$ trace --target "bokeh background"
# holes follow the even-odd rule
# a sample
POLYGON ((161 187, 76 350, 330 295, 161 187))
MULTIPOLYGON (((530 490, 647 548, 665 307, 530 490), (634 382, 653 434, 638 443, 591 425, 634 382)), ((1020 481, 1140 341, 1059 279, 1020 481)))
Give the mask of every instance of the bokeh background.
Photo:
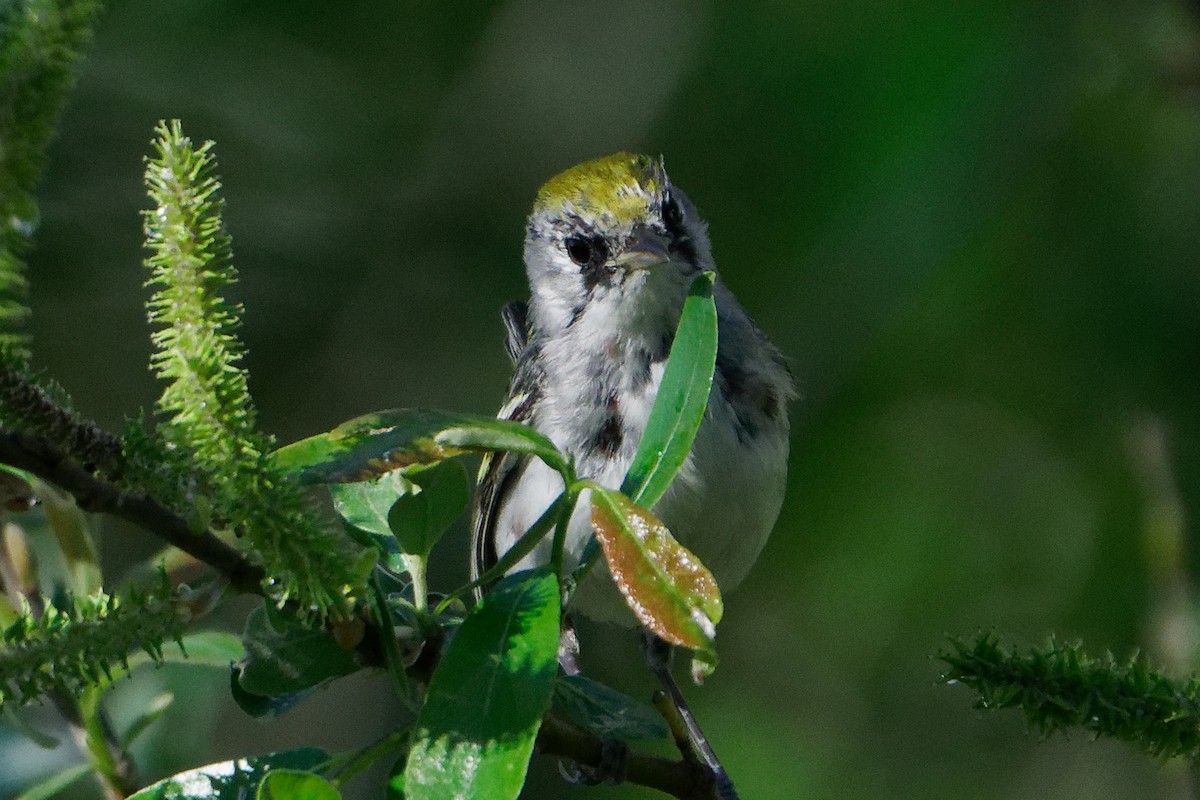
MULTIPOLYGON (((499 306, 526 293, 520 255, 523 219, 541 182, 569 164, 622 148, 659 154, 709 222, 722 276, 790 358, 804 395, 794 406, 789 495, 773 538, 747 584, 729 597, 720 635, 721 669, 690 697, 745 798, 1192 798, 1194 777, 1179 763, 1157 764, 1122 744, 1028 734, 1016 712, 982 715, 965 688, 938 685, 946 635, 993 631, 1022 646, 1052 634, 1125 656, 1137 648, 1180 675, 1195 668, 1194 533, 1200 496, 1200 4, 1171 0, 1054 3, 971 0, 888 3, 553 2, 349 3, 111 0, 63 121, 40 193, 42 224, 30 259, 36 362, 70 389, 80 410, 112 426, 153 402, 141 261, 142 160, 157 120, 178 116, 194 139, 216 139, 235 250, 253 390, 265 426, 287 442, 373 409, 409 405, 492 413, 507 388, 499 306)), ((347 750, 384 733, 397 712, 386 679, 360 675, 338 683, 277 723, 249 721, 229 700, 224 675, 161 669, 120 686, 115 711, 168 686, 180 700, 140 754, 152 778, 207 761, 309 743, 347 750)), ((638 695, 650 690, 631 635, 585 629, 585 668, 638 695)), ((551 760, 535 758, 526 797, 654 797, 646 790, 566 788, 551 760)), ((113 569, 153 549, 147 536, 106 523, 104 552, 113 569)), ((5 737, 9 776, 45 770, 62 755, 21 748, 5 737)), ((443 589, 466 572, 465 531, 440 544, 443 589)), ((381 797, 378 775, 363 779, 351 796, 381 797)))

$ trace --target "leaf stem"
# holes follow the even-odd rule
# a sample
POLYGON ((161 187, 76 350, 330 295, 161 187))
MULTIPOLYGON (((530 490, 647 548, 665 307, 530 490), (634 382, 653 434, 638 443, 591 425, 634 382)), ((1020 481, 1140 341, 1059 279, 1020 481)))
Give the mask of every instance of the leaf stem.
POLYGON ((414 606, 420 615, 424 616, 428 609, 428 590, 426 570, 426 557, 407 555, 402 556, 406 571, 410 577, 414 606))
MULTIPOLYGON (((631 750, 627 767, 626 783, 649 787, 683 800, 715 800, 719 797, 713 774, 702 764, 684 759, 676 761, 657 755, 631 750)), ((570 759, 585 766, 598 767, 603 761, 603 744, 600 738, 550 714, 544 718, 538 734, 537 745, 538 752, 570 759)))
POLYGON ((100 703, 101 693, 100 688, 92 687, 82 693, 78 701, 79 723, 84 734, 85 750, 95 770, 102 780, 106 797, 123 799, 137 789, 132 762, 128 754, 119 745, 100 703))
POLYGON ((336 757, 326 764, 323 769, 329 781, 340 788, 343 784, 373 764, 381 757, 402 747, 407 741, 410 735, 409 730, 399 730, 360 750, 336 757), (337 775, 330 775, 331 771, 337 775))
POLYGON ((373 574, 369 581, 370 589, 370 605, 372 614, 375 619, 387 669, 391 675, 397 690, 397 694, 403 705, 415 716, 418 710, 413 698, 402 654, 400 653, 386 598, 379 584, 377 576, 373 574))
POLYGON ((130 492, 95 476, 73 461, 67 453, 49 441, 23 432, 0 430, 0 462, 28 471, 70 493, 83 510, 95 513, 107 513, 131 522, 204 562, 225 575, 236 590, 261 595, 264 571, 231 546, 208 531, 197 533, 190 528, 187 520, 146 494, 130 492))
POLYGON ((551 563, 555 573, 561 580, 563 573, 563 561, 566 536, 568 532, 572 516, 582 487, 585 482, 579 481, 573 481, 560 497, 558 504, 559 508, 552 545, 551 558, 551 563))
POLYGON ((473 581, 458 588, 445 597, 435 609, 434 616, 440 616, 455 601, 475 589, 484 586, 501 577, 533 550, 555 525, 560 513, 559 509, 567 495, 566 491, 549 506, 542 515, 493 566, 473 581))

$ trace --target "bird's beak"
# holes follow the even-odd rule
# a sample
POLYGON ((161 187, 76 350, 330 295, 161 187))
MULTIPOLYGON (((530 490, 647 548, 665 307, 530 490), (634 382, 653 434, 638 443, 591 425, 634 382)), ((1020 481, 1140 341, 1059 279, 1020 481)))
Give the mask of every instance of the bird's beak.
POLYGON ((671 260, 667 239, 646 225, 639 225, 634 229, 626 247, 614 260, 616 265, 628 269, 647 269, 667 262, 671 260))

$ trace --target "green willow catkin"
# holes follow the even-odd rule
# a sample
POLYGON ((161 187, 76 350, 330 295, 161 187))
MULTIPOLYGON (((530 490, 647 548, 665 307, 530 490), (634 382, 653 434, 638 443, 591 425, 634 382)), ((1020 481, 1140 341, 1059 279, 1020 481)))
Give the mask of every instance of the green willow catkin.
POLYGON ((970 643, 952 639, 953 651, 939 656, 949 666, 942 678, 944 682, 964 684, 979 694, 978 707, 988 709, 1020 708, 1031 725, 1044 734, 1082 728, 1096 735, 1132 742, 1151 755, 1161 758, 1182 756, 1194 759, 1200 754, 1200 680, 1175 680, 1149 668, 1139 656, 1120 664, 1109 653, 1100 658, 1087 654, 1079 644, 1062 645, 1052 640, 1043 648, 1020 654, 1002 647, 993 637, 985 635, 970 643))
POLYGON ((222 220, 223 203, 211 141, 196 148, 175 121, 158 125, 154 158, 148 159, 145 180, 154 207, 143 212, 151 285, 156 290, 148 305, 156 349, 150 366, 167 384, 156 407, 162 419, 157 429, 167 459, 192 465, 196 486, 173 487, 193 509, 207 497, 213 524, 226 525, 242 534, 239 540, 268 571, 267 591, 278 604, 292 603, 299 614, 317 617, 345 615, 362 592, 373 561, 371 553, 356 548, 341 532, 323 525, 294 481, 274 471, 266 461, 274 441, 256 429, 256 415, 242 361, 246 350, 236 335, 241 307, 226 300, 222 292, 237 280, 230 239, 222 220))
POLYGON ((181 637, 188 614, 186 607, 178 602, 164 575, 161 585, 151 592, 132 591, 123 597, 100 593, 84 598, 67 598, 58 605, 45 601, 45 610, 40 614, 33 613, 27 603, 22 615, 0 634, 0 705, 31 703, 50 693, 59 691, 76 696, 84 689, 111 681, 114 670, 128 668, 128 656, 139 650, 146 652, 154 661, 161 661, 163 648, 171 640, 183 648, 181 637))

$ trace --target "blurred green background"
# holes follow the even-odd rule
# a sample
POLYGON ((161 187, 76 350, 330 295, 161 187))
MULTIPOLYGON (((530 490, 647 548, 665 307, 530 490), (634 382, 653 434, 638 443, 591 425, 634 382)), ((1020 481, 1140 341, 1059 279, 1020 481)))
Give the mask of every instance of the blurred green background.
MULTIPOLYGON (((499 306, 526 292, 521 264, 523 221, 538 185, 568 164, 621 148, 659 153, 708 221, 723 278, 790 358, 804 397, 794 405, 790 492, 774 536, 747 584, 728 598, 719 638, 722 667, 689 697, 745 798, 1193 798, 1183 764, 1157 764, 1122 744, 1028 734, 1016 712, 981 716, 966 689, 937 684, 946 635, 993 631, 1020 645, 1054 634, 1126 656, 1136 647, 1179 674, 1195 668, 1198 636, 1189 557, 1200 493, 1200 4, 1179 2, 669 3, 350 3, 112 0, 79 77, 39 195, 43 221, 30 259, 36 362, 69 388, 81 410, 110 425, 153 403, 141 268, 142 161, 156 120, 179 116, 191 137, 216 139, 244 305, 251 385, 265 426, 287 442, 367 411, 405 404, 492 413, 507 389, 499 306)), ((385 732, 397 710, 383 677, 348 678, 274 724, 250 721, 229 701, 224 676, 161 669, 120 687, 127 700, 171 686, 182 698, 141 757, 151 778, 208 761, 311 742, 346 750, 385 732)), ((584 668, 639 695, 651 689, 630 633, 585 629, 584 668)), ((641 789, 568 789, 550 759, 536 759, 526 797, 655 797, 641 789)), ((107 523, 104 551, 114 568, 154 547, 144 535, 107 523)), ((466 572, 465 532, 440 544, 443 589, 466 572)), ((13 770, 43 770, 58 754, 7 750, 13 770)), ((358 784, 358 797, 380 797, 377 775, 358 784)))

